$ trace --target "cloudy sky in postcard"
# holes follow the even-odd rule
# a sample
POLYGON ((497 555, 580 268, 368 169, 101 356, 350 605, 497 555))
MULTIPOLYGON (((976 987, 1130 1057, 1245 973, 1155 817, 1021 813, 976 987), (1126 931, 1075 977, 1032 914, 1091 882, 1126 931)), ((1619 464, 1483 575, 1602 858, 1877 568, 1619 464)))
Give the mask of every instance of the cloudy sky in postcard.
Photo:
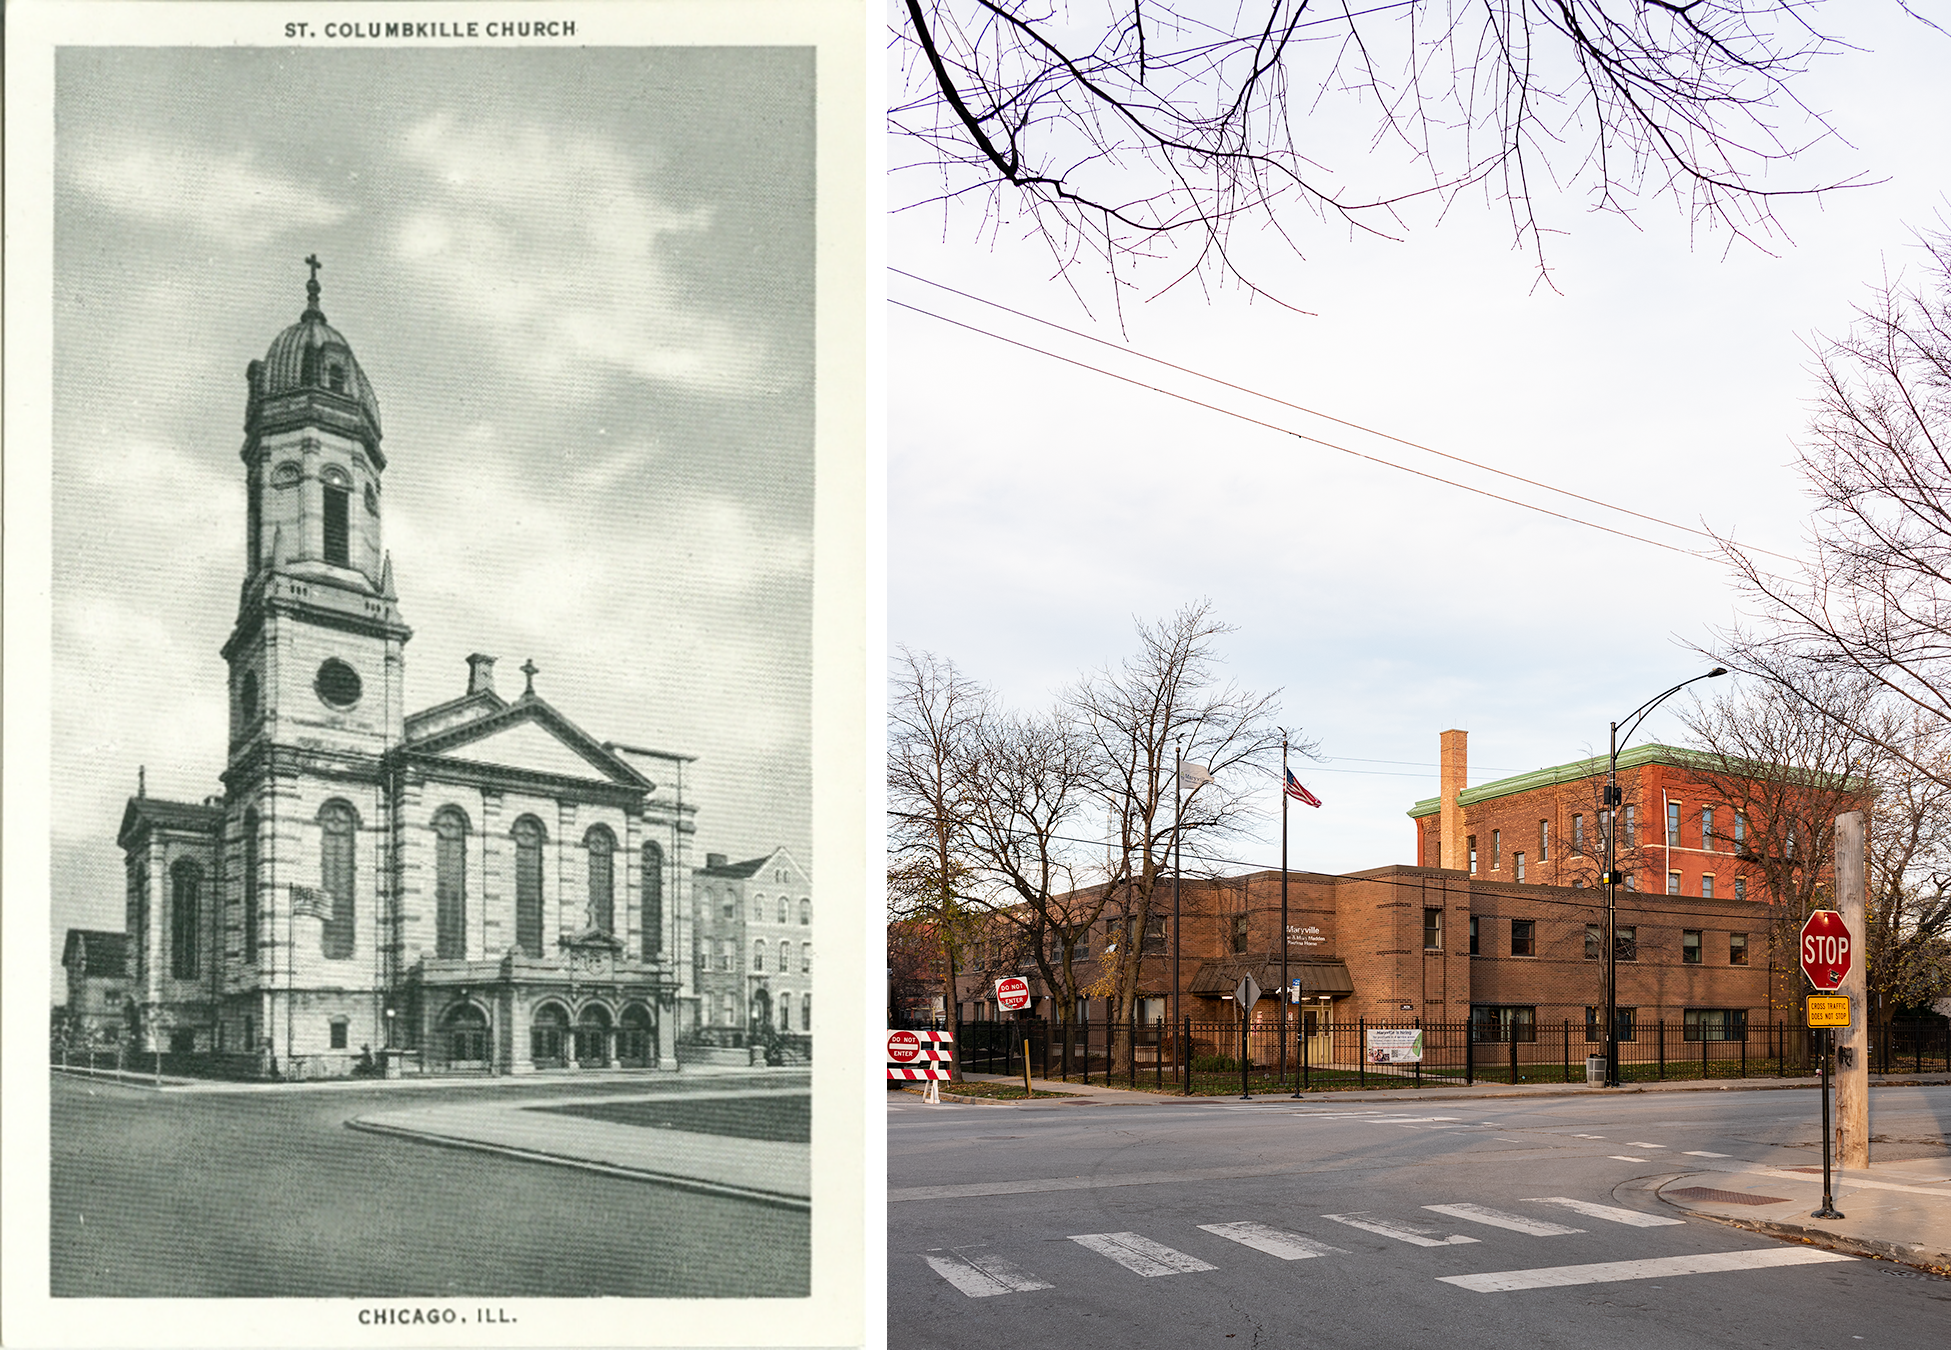
POLYGON ((321 258, 322 310, 350 342, 380 401, 387 457, 385 536, 408 624, 406 684, 410 709, 462 694, 468 652, 496 654, 503 694, 519 693, 522 661, 538 664, 537 691, 597 738, 698 756, 684 789, 698 807, 698 849, 749 857, 781 843, 808 856, 813 307, 813 68, 807 49, 586 49, 568 52, 65 48, 56 65, 53 746, 55 925, 119 926, 122 906, 116 824, 143 764, 151 795, 193 801, 221 791, 226 729, 224 642, 235 616, 244 559, 244 370, 304 308, 305 256, 321 258))

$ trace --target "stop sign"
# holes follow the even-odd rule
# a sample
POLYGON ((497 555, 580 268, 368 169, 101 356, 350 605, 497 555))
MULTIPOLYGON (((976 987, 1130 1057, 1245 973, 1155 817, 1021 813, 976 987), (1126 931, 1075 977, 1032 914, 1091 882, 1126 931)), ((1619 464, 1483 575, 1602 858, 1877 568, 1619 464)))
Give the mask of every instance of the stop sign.
POLYGON ((1027 981, 1019 977, 1005 977, 998 980, 996 986, 997 998, 1000 1008, 1007 1011, 1018 1011, 1028 1006, 1030 998, 1027 981))
POLYGON ((890 1061, 903 1064, 911 1063, 919 1057, 921 1050, 919 1038, 911 1031, 900 1030, 889 1033, 887 1041, 887 1054, 890 1061))
POLYGON ((1810 914, 1800 931, 1800 963, 1809 980, 1818 990, 1833 991, 1839 987, 1851 969, 1853 954, 1852 937, 1842 916, 1835 910, 1819 910, 1810 914))

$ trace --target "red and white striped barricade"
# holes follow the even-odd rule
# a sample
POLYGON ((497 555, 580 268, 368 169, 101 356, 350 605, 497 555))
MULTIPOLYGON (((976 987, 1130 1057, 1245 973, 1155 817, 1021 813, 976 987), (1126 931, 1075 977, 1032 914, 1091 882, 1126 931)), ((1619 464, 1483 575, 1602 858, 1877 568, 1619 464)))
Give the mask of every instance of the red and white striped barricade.
POLYGON ((887 1039, 887 1078, 896 1081, 926 1081, 928 1085, 924 1098, 928 1102, 939 1102, 939 1083, 952 1077, 953 1035, 946 1031, 890 1030, 887 1039))

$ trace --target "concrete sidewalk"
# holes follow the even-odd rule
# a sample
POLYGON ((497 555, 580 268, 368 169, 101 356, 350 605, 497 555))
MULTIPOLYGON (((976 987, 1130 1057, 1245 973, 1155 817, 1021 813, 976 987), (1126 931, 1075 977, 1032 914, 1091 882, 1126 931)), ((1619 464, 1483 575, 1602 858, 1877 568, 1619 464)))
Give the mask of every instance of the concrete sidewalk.
POLYGON ((1826 1247, 1889 1259, 1951 1275, 1951 1168, 1942 1159, 1884 1163, 1848 1172, 1833 1170, 1831 1196, 1841 1219, 1812 1218, 1822 1199, 1821 1166, 1781 1168, 1737 1163, 1703 1165, 1701 1169, 1659 1184, 1659 1197, 1683 1211, 1777 1236, 1802 1239, 1826 1247))
POLYGON ((349 1128, 443 1146, 480 1150, 799 1209, 810 1207, 811 1144, 629 1125, 543 1110, 584 1101, 609 1105, 636 1100, 660 1102, 774 1096, 779 1089, 699 1089, 691 1092, 581 1097, 572 1094, 517 1103, 479 1100, 373 1113, 347 1120, 349 1128))

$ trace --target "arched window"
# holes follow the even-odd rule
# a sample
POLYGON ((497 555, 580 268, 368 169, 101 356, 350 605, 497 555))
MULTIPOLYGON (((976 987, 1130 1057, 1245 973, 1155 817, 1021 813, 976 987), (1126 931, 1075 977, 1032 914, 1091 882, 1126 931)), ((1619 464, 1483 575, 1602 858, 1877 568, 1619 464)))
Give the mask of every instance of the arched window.
POLYGON ((547 1003, 536 1010, 531 1021, 531 1059, 539 1067, 562 1067, 566 1062, 566 1051, 570 1027, 567 1013, 557 1004, 547 1003))
POLYGON ((764 899, 760 896, 754 896, 752 903, 751 917, 754 924, 764 923, 764 899))
POLYGON ((258 831, 259 819, 255 811, 246 811, 243 822, 243 878, 242 959, 245 964, 255 964, 257 960, 259 913, 258 870, 258 831))
POLYGON ((171 975, 178 980, 194 980, 198 975, 199 949, 201 869, 192 860, 184 859, 175 863, 171 873, 172 886, 170 940, 171 944, 171 975))
POLYGON ((810 975, 810 968, 812 944, 806 943, 801 946, 801 973, 810 975))
POLYGON ((435 836, 436 954, 439 959, 464 959, 466 955, 467 923, 466 908, 466 871, 468 824, 465 814, 457 808, 447 805, 435 813, 432 823, 435 836))
POLYGON ((442 1021, 447 1039, 447 1056, 450 1064, 485 1065, 489 1057, 489 1024, 485 1013, 477 1006, 470 1003, 463 1003, 454 1007, 442 1021))
POLYGON ((654 842, 648 842, 642 848, 642 879, 641 884, 645 959, 652 961, 661 959, 663 948, 662 938, 663 906, 663 854, 660 846, 654 842))
POLYGON ((753 949, 753 957, 752 972, 757 973, 763 973, 765 969, 765 953, 766 943, 761 939, 755 941, 753 949))
POLYGON ((811 917, 810 899, 803 898, 800 902, 800 921, 801 926, 810 925, 811 917))
POLYGON ((139 980, 146 978, 149 947, 149 931, 148 872, 146 867, 138 865, 129 873, 129 930, 135 941, 134 977, 139 980))
POLYGON ((780 1032, 786 1032, 790 1030, 790 999, 788 995, 782 994, 777 1005, 778 1023, 780 1032))
POLYGON ((782 925, 789 923, 789 901, 787 896, 781 896, 778 903, 778 923, 782 925))
POLYGON ((810 992, 801 996, 800 1023, 802 1033, 811 1031, 810 1015, 811 997, 810 992))
POLYGON ((714 943, 716 962, 716 969, 722 972, 728 972, 730 968, 729 955, 725 938, 715 939, 714 943))
POLYGON ((588 904, 587 913, 589 927, 606 934, 614 932, 614 902, 613 869, 615 837, 607 827, 599 824, 589 828, 584 841, 587 863, 588 904))
POLYGON ((541 823, 532 816, 522 816, 511 828, 516 847, 516 946, 525 954, 538 958, 542 955, 543 921, 543 845, 546 835, 541 823))
POLYGON ((326 470, 323 476, 323 544, 325 562, 340 566, 349 566, 349 505, 351 493, 350 481, 342 470, 333 467, 326 470))
POLYGON ((356 815, 349 805, 341 801, 331 801, 322 808, 318 817, 321 830, 321 851, 320 866, 321 888, 332 896, 332 915, 323 922, 321 933, 322 954, 328 959, 343 960, 353 957, 356 934, 354 908, 356 815))
POLYGON ((778 952, 778 971, 783 974, 790 972, 792 961, 793 947, 790 942, 780 941, 778 952))
POLYGON ((727 1026, 738 1026, 738 1021, 734 996, 728 993, 722 996, 721 1007, 723 1024, 727 1026))

